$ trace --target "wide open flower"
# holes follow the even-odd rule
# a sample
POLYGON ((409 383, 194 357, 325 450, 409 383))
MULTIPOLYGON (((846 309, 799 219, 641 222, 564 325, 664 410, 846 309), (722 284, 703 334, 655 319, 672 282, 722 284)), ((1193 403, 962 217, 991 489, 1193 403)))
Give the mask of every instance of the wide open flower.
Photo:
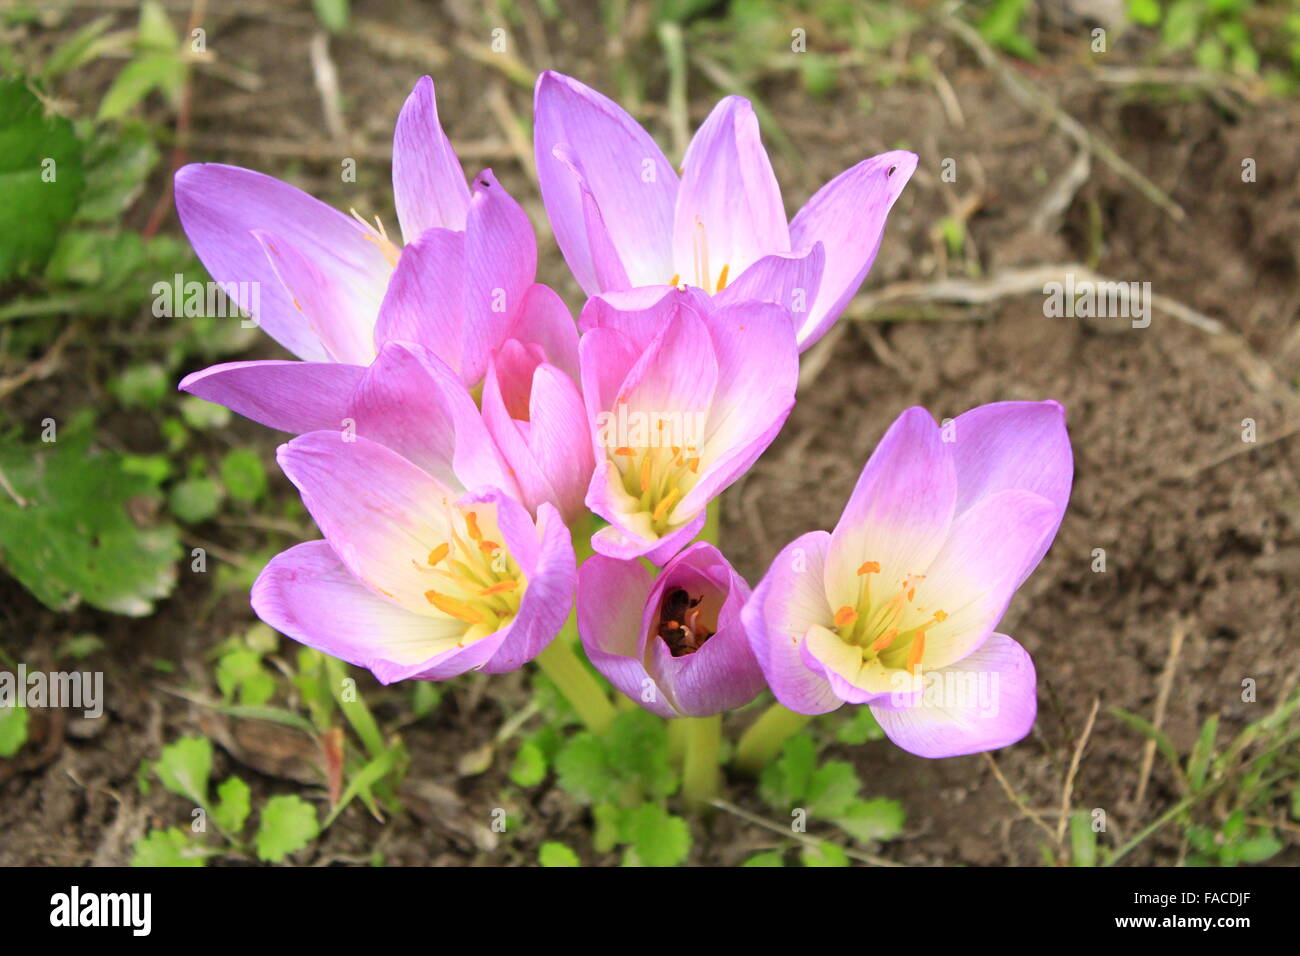
POLYGON ((1048 549, 1065 511, 1072 480, 1072 457, 1062 406, 1049 402, 998 402, 968 411, 940 429, 923 408, 908 409, 890 428, 867 463, 834 532, 807 533, 782 549, 743 612, 757 658, 779 702, 805 715, 826 713, 845 703, 869 704, 888 736, 907 751, 931 758, 995 749, 1023 738, 1036 714, 1035 673, 1030 657, 1014 639, 993 631, 1014 593, 1048 549))
POLYGON ((540 653, 562 627, 572 608, 576 564, 570 536, 556 509, 542 503, 535 523, 522 506, 498 489, 486 487, 469 492, 450 486, 387 447, 363 438, 322 431, 302 436, 279 448, 280 466, 299 489, 326 540, 303 543, 275 557, 262 572, 252 590, 252 606, 262 620, 296 640, 372 672, 384 684, 408 678, 440 680, 472 670, 499 673, 517 669, 540 653))
POLYGON ((417 84, 401 111, 395 132, 393 183, 404 247, 381 226, 345 215, 278 179, 221 163, 184 166, 176 175, 176 203, 182 225, 208 271, 271 336, 304 361, 238 362, 215 366, 187 377, 180 387, 270 426, 296 432, 336 425, 339 407, 383 342, 398 339, 424 343, 473 386, 482 381, 490 351, 510 337, 546 343, 572 322, 566 307, 550 288, 535 284, 536 241, 526 214, 486 170, 475 179, 472 192, 437 118, 432 82, 426 76, 417 84))
POLYGON ((748 704, 762 689, 765 683, 742 626, 740 612, 751 591, 713 544, 697 542, 675 556, 653 578, 639 561, 621 561, 596 555, 584 562, 578 577, 578 624, 585 651, 595 667, 626 696, 662 717, 705 717, 748 704))
POLYGON ((660 297, 639 310, 620 311, 606 306, 600 326, 588 329, 579 343, 582 387, 594 443, 596 466, 585 498, 588 508, 611 523, 592 537, 597 552, 624 560, 644 556, 661 565, 695 536, 705 524, 707 503, 740 476, 773 440, 793 405, 798 371, 797 351, 787 311, 772 303, 747 302, 701 312, 690 292, 642 290, 643 299, 657 291, 660 297))
POLYGON ((684 156, 681 179, 647 132, 613 101, 568 76, 547 71, 538 78, 535 93, 535 154, 542 196, 559 245, 575 277, 588 295, 645 286, 688 284, 720 296, 724 303, 750 299, 779 302, 795 315, 801 351, 825 333, 863 282, 877 253, 889 211, 915 169, 918 157, 907 151, 890 151, 860 162, 822 187, 789 223, 751 104, 737 95, 722 99, 697 131, 684 156))

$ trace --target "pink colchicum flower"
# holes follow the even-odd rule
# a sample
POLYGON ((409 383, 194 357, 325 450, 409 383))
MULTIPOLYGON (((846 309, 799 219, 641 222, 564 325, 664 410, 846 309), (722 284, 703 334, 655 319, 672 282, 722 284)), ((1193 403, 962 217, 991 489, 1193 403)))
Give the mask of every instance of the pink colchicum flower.
POLYGON ((1048 549, 1062 518, 1072 483, 1072 454, 1061 405, 1051 402, 999 402, 971 409, 940 429, 923 408, 910 408, 895 421, 870 458, 834 531, 807 533, 782 549, 742 613, 756 656, 779 702, 804 715, 826 713, 846 703, 869 705, 889 738, 904 749, 924 757, 952 756, 1000 748, 1028 734, 1036 714, 1035 671, 1028 653, 1013 639, 994 630, 1013 595, 1048 549))
POLYGON ((528 216, 485 169, 471 188, 438 121, 432 80, 420 79, 403 107, 394 134, 393 186, 403 246, 379 224, 347 216, 290 185, 254 171, 220 164, 192 164, 177 171, 175 187, 178 216, 198 255, 215 280, 234 292, 237 302, 269 334, 302 361, 235 362, 215 366, 184 378, 181 388, 269 426, 290 432, 339 427, 340 409, 381 346, 391 340, 413 341, 427 346, 474 388, 483 380, 490 352, 512 337, 548 348, 573 327, 569 310, 550 288, 535 283, 537 245, 528 216))
POLYGON ((763 689, 764 680, 741 623, 741 610, 751 591, 713 544, 698 541, 673 557, 653 579, 639 561, 621 561, 596 555, 584 562, 578 576, 578 624, 584 648, 595 668, 626 696, 656 714, 667 718, 712 716, 748 703, 763 689))
POLYGON ((779 302, 793 314, 801 351, 821 337, 856 293, 875 260, 889 211, 917 166, 917 157, 908 151, 890 151, 860 162, 822 187, 789 223, 751 104, 737 95, 722 99, 697 131, 686 152, 680 178, 649 134, 616 103, 570 77, 549 71, 539 75, 535 91, 535 155, 542 196, 559 245, 575 277, 588 295, 647 286, 687 284, 719 297, 721 305, 746 299, 779 302))
POLYGON ((741 475, 773 440, 793 405, 798 371, 798 355, 787 311, 773 303, 747 302, 701 312, 694 292, 660 288, 634 291, 617 297, 619 309, 602 299, 585 311, 579 351, 583 394, 597 463, 585 498, 588 508, 611 523, 592 537, 593 548, 601 554, 626 560, 642 556, 662 565, 703 528, 708 503, 741 475))
POLYGON ((434 475, 491 474, 498 465, 477 446, 448 448, 444 436, 430 435, 420 450, 416 433, 408 433, 410 451, 422 450, 429 471, 380 443, 346 433, 318 431, 297 438, 279 448, 278 462, 297 487, 326 540, 302 543, 275 557, 262 572, 252 590, 252 607, 262 620, 293 639, 370 671, 384 684, 405 679, 442 680, 474 669, 496 674, 517 669, 540 653, 561 629, 573 605, 575 561, 570 535, 556 509, 543 502, 535 522, 523 507, 498 488, 484 485, 469 491, 434 475))

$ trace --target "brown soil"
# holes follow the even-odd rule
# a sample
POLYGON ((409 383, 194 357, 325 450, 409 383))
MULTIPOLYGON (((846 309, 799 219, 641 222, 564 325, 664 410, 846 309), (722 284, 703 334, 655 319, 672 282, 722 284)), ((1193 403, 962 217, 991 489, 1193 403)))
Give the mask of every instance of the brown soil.
MULTIPOLYGON (((1115 705, 1150 718, 1175 627, 1186 631, 1163 729, 1185 750, 1205 717, 1220 712, 1229 734, 1265 713, 1295 676, 1300 533, 1293 391, 1299 369, 1300 197, 1294 179, 1300 103, 1276 102, 1227 113, 1197 95, 1157 98, 1097 85, 1077 62, 1032 72, 1035 82, 1181 204, 1188 220, 1178 224, 1100 162, 1047 234, 1031 231, 1030 216, 1076 153, 1073 144, 1043 120, 1025 113, 953 38, 936 30, 913 37, 953 85, 964 122, 956 123, 928 83, 872 87, 866 114, 854 79, 833 99, 813 100, 781 78, 758 90, 798 147, 798 159, 772 153, 791 211, 829 177, 867 155, 903 144, 921 153, 921 168, 896 208, 868 287, 965 274, 933 228, 969 202, 969 247, 984 273, 1044 263, 1087 262, 1112 279, 1150 281, 1154 291, 1223 321, 1227 333, 1211 334, 1157 310, 1150 328, 1043 316, 1041 295, 1025 295, 926 321, 845 322, 823 366, 808 384, 780 439, 724 501, 723 547, 752 583, 779 547, 799 533, 832 525, 874 443, 901 409, 919 403, 941 418, 994 399, 1059 399, 1067 408, 1077 464, 1073 499, 1054 548, 1015 600, 1002 626, 1032 652, 1039 672, 1040 716, 1031 738, 995 756, 1009 783, 1052 824, 1074 748, 1095 700, 1102 706, 1074 784, 1074 807, 1107 809, 1110 842, 1120 842, 1178 798, 1159 762, 1142 805, 1132 804, 1145 742, 1106 711, 1115 705), (1257 681, 1259 703, 1241 702, 1242 679, 1257 681), (957 159, 957 182, 940 180, 942 158, 957 159), (1255 158, 1259 181, 1242 183, 1241 160, 1255 158), (1257 422, 1258 442, 1242 443, 1244 418, 1257 422), (1093 549, 1106 549, 1106 572, 1093 572, 1093 549)), ((136 791, 136 766, 182 732, 206 731, 224 745, 220 761, 266 792, 300 792, 312 745, 291 732, 220 719, 162 688, 210 688, 205 651, 252 618, 240 595, 214 601, 210 578, 183 573, 181 586, 153 617, 135 622, 86 610, 54 616, 8 578, 0 579, 3 645, 13 656, 37 662, 69 634, 97 632, 108 646, 94 661, 106 671, 109 716, 96 722, 36 720, 49 748, 27 749, 24 765, 0 764, 0 864, 123 863, 146 826, 176 824, 173 798, 136 791), (154 659, 177 661, 177 674, 159 675, 154 659)), ((201 74, 194 93, 195 159, 240 163, 282 176, 336 204, 393 218, 383 155, 400 102, 421 72, 434 73, 443 121, 469 167, 490 164, 544 229, 535 188, 507 146, 490 103, 499 95, 526 117, 530 95, 456 50, 457 30, 483 31, 470 3, 441 12, 397 2, 356 2, 357 29, 333 43, 350 131, 363 144, 358 185, 338 183, 338 147, 290 158, 267 154, 265 142, 327 142, 309 62, 310 18, 239 17, 214 4, 208 40, 224 59, 259 73, 266 89, 254 96, 201 74)), ((527 696, 525 676, 455 681, 434 716, 403 731, 413 760, 406 793, 410 814, 383 827, 352 807, 304 863, 363 861, 378 847, 392 864, 532 863, 540 841, 563 838, 591 860, 586 813, 549 784, 525 795, 507 785, 508 752, 477 776, 456 769, 527 696), (486 824, 502 804, 524 818, 523 832, 502 843, 486 824)), ((904 800, 908 830, 879 853, 901 863, 1036 864, 1045 836, 1008 800, 983 756, 925 762, 882 742, 831 750, 855 762, 870 791, 904 800)), ((612 92, 616 84, 598 27, 576 20, 546 29, 547 56, 534 35, 519 40, 531 67, 551 66, 612 92)), ((773 841, 766 832, 723 814, 698 832, 692 863, 733 864, 773 841)), ((9 399, 7 411, 24 424, 85 401, 87 374, 76 366, 9 399)), ((284 539, 217 523, 199 533, 237 554, 284 539)), ((409 695, 364 684, 383 721, 409 720, 409 695)), ((1161 833, 1127 858, 1137 864, 1173 863, 1179 847, 1161 833)), ((578 304, 550 238, 542 235, 544 276, 578 304)), ((239 421, 220 440, 272 450, 278 437, 239 421)), ((647 44, 648 102, 663 102, 663 64, 647 44)), ((717 92, 693 73, 691 123, 701 120, 717 92)), ((733 798, 764 814, 749 782, 734 780, 733 798)), ((131 445, 130 420, 114 422, 118 442, 131 445)), ((643 118, 666 141, 662 110, 643 118)), ((728 718, 734 731, 752 719, 752 710, 728 718)), ((1274 862, 1300 862, 1295 845, 1274 862)))

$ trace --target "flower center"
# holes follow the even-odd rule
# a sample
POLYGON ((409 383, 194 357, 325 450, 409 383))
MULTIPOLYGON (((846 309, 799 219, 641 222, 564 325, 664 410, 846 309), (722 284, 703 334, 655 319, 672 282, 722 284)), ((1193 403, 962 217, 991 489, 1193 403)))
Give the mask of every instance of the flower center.
POLYGON ((621 446, 614 448, 611 455, 620 473, 624 489, 629 496, 637 500, 640 511, 650 514, 651 525, 656 532, 661 534, 669 527, 669 517, 675 505, 694 485, 700 464, 699 454, 694 446, 649 445, 639 447, 621 446))
POLYGON ((880 563, 867 560, 858 569, 859 593, 856 605, 844 605, 835 612, 832 628, 846 644, 861 648, 864 662, 879 659, 884 666, 895 669, 904 668, 914 674, 924 654, 926 629, 946 619, 947 613, 938 609, 930 616, 914 605, 917 583, 926 576, 919 574, 905 574, 898 590, 883 600, 872 602, 870 576, 880 574, 880 563))
MULTIPOLYGON (((709 267, 708 246, 705 227, 698 215, 695 220, 695 227, 692 233, 692 266, 694 274, 694 285, 712 294, 720 293, 725 289, 728 281, 729 264, 723 264, 715 284, 709 267)), ((671 279, 669 284, 675 287, 682 288, 681 274, 677 273, 671 279)))
POLYGON ((502 544, 485 537, 479 525, 479 514, 472 510, 448 507, 451 539, 435 546, 423 561, 412 560, 418 571, 439 577, 438 587, 425 592, 425 599, 441 613, 464 623, 469 627, 458 645, 463 646, 499 630, 511 621, 517 613, 527 582, 517 564, 502 544), (463 536, 457 529, 458 525, 464 529, 463 536))
POLYGON ((667 644, 673 657, 681 657, 694 653, 711 637, 716 633, 716 621, 705 621, 704 610, 700 605, 704 596, 692 598, 684 588, 675 588, 668 591, 661 606, 657 635, 667 644))

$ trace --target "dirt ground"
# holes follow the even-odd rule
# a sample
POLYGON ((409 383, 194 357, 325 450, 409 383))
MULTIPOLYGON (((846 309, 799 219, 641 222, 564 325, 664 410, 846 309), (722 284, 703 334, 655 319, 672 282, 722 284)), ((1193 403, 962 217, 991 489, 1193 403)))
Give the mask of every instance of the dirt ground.
MULTIPOLYGON (((779 76, 757 90, 796 146, 797 156, 773 149, 773 162, 792 213, 826 179, 872 153, 904 144, 921 154, 921 166, 893 213, 867 292, 964 275, 970 260, 988 277, 1043 264, 1084 263, 1113 280, 1149 281, 1153 292, 1223 323, 1210 332, 1157 308, 1150 326, 1045 316, 1039 291, 972 306, 887 299, 864 321, 843 320, 829 345, 808 353, 798 404, 780 438, 724 500, 722 546, 751 583, 792 536, 832 525, 873 445, 901 409, 919 403, 940 419, 996 399, 1057 399, 1067 407, 1076 463, 1074 495, 1054 548, 1013 602, 1001 628, 1031 651, 1039 673, 1040 717, 1030 738, 994 756, 1009 785, 1054 826, 1068 767, 1095 701, 1101 706, 1073 783, 1075 807, 1106 809, 1116 845, 1177 799, 1159 761, 1140 805, 1135 802, 1145 740, 1106 712, 1112 705, 1151 718, 1176 630, 1185 634, 1162 726, 1180 749, 1189 749, 1204 718, 1219 712, 1231 734, 1276 702, 1300 667, 1295 641, 1300 605, 1300 505, 1294 385, 1300 372, 1300 191, 1296 187, 1300 102, 1227 107, 1193 93, 1155 96, 1095 83, 1085 65, 1061 56, 1031 70, 1032 81, 1167 193, 1187 214, 1179 223, 1098 159, 1060 216, 1042 225, 1035 215, 1079 150, 1050 120, 1028 113, 960 42, 937 28, 912 36, 910 48, 929 51, 957 106, 929 83, 907 82, 867 89, 848 80, 834 98, 814 100, 779 76), (954 256, 935 227, 947 215, 967 221, 967 246, 954 256), (1257 681, 1258 703, 1241 702, 1242 679, 1257 681), (1241 181, 1245 157, 1256 160, 1257 182, 1241 181), (941 179, 943 159, 956 159, 956 182, 941 179), (1245 418, 1256 422, 1257 442, 1241 441, 1245 418), (1094 571, 1096 548, 1105 549, 1105 572, 1094 571)), ((0 619, 9 651, 37 661, 71 633, 100 634, 110 713, 101 721, 37 719, 44 746, 20 763, 0 761, 0 864, 122 864, 149 821, 162 824, 167 795, 138 796, 136 767, 181 733, 202 729, 221 743, 225 761, 263 792, 300 791, 311 744, 287 730, 217 717, 168 691, 211 683, 204 652, 252 617, 240 595, 214 600, 209 579, 184 573, 179 589, 150 619, 130 620, 86 610, 55 616, 11 580, 0 576, 0 619), (158 674, 155 658, 178 662, 176 674, 158 674)), ((580 304, 546 229, 535 187, 502 129, 503 108, 527 116, 530 93, 462 52, 452 39, 476 21, 469 3, 439 7, 391 2, 356 2, 358 28, 331 44, 361 172, 357 186, 338 183, 338 148, 329 144, 310 64, 311 18, 225 15, 211 3, 209 42, 266 83, 255 95, 201 74, 194 90, 192 159, 241 163, 282 177, 341 207, 392 217, 386 158, 393 117, 417 76, 434 75, 442 121, 468 169, 489 165, 530 211, 543 246, 542 277, 580 304)), ((403 730, 413 760, 405 794, 411 814, 382 826, 351 808, 304 863, 364 862, 377 847, 392 865, 531 863, 542 839, 564 839, 590 859, 586 811, 546 786, 519 808, 526 834, 503 845, 486 826, 509 764, 501 754, 485 774, 460 775, 459 760, 485 743, 527 696, 525 676, 456 681, 434 716, 403 730)), ((878 853, 904 864, 1040 864, 1043 834, 1009 798, 984 755, 929 762, 882 742, 831 750, 855 763, 871 794, 901 798, 909 815, 905 834, 878 853)), ((612 51, 598 27, 578 19, 522 34, 520 58, 534 69, 550 66, 615 94, 612 51)), ((734 864, 775 842, 765 831, 721 813, 698 834, 691 863, 734 864)), ((7 411, 22 422, 84 398, 85 378, 70 370, 9 400, 7 411)), ((404 719, 408 696, 366 682, 362 689, 388 722, 404 719)), ((236 554, 263 540, 263 533, 220 524, 202 534, 236 554)), ((1166 832, 1145 842, 1126 863, 1172 864, 1178 849, 1166 832)), ((279 437, 237 420, 222 439, 272 451, 279 437)), ((663 103, 666 79, 653 42, 646 41, 647 103, 663 103)), ((690 120, 699 123, 719 92, 692 72, 690 120)), ((765 813, 748 781, 733 779, 730 793, 740 805, 765 813)), ((646 108, 641 118, 667 144, 664 110, 646 108)), ((117 439, 130 446, 130 420, 115 420, 117 439)), ((1293 835, 1278 863, 1300 863, 1293 835)), ((732 731, 753 719, 753 709, 728 717, 732 731)), ((276 356, 267 344, 248 357, 276 356)))

